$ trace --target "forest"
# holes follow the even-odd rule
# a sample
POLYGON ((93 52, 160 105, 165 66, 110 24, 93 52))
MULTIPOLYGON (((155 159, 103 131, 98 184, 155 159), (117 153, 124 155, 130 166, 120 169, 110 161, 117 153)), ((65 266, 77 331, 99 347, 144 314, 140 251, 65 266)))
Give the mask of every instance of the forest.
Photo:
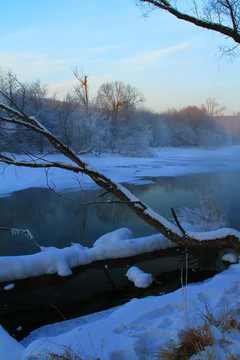
MULTIPOLYGON (((179 110, 171 109, 162 113, 156 113, 144 107, 144 96, 141 91, 121 81, 102 84, 99 89, 95 98, 90 98, 87 75, 80 75, 76 69, 74 73, 77 83, 63 100, 58 100, 57 95, 49 96, 48 86, 42 84, 39 79, 28 83, 19 82, 17 75, 10 70, 0 72, 0 92, 1 102, 10 104, 15 109, 37 119, 50 131, 54 133, 59 139, 78 154, 90 152, 98 155, 104 152, 108 152, 125 155, 138 156, 149 154, 152 147, 192 147, 213 148, 240 143, 240 112, 226 117, 224 106, 220 106, 214 98, 209 98, 200 107, 194 106, 186 106, 179 110)), ((52 148, 42 136, 28 129, 19 129, 17 124, 2 123, 0 135, 0 151, 10 151, 16 153, 23 153, 30 152, 35 153, 52 152, 52 148)))

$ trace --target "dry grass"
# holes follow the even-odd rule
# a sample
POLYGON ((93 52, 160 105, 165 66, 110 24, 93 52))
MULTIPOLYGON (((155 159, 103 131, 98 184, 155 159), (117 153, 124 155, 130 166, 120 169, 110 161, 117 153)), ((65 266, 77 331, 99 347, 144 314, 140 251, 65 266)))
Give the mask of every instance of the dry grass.
POLYGON ((64 346, 59 347, 62 349, 62 354, 57 354, 52 352, 48 352, 48 353, 44 358, 44 360, 101 360, 99 357, 95 356, 88 356, 85 354, 81 354, 77 353, 70 347, 64 345, 64 346))
POLYGON ((240 331, 240 303, 239 305, 231 308, 226 311, 222 312, 221 312, 216 321, 218 327, 224 332, 230 332, 232 328, 233 329, 240 331))
POLYGON ((240 360, 240 354, 239 353, 237 354, 232 355, 234 354, 228 354, 226 358, 226 360, 240 360))
POLYGON ((86 358, 84 355, 84 358, 76 354, 71 350, 65 350, 65 353, 61 355, 56 354, 52 353, 49 353, 45 360, 101 360, 100 358, 96 358, 90 357, 92 358, 86 358))
POLYGON ((215 337, 212 328, 212 326, 207 323, 202 324, 204 325, 196 328, 190 328, 186 330, 181 330, 178 335, 179 340, 177 344, 169 343, 165 348, 163 347, 160 349, 158 359, 169 360, 184 360, 188 359, 192 356, 202 351, 205 347, 213 345, 215 341, 215 337))
MULTIPOLYGON (((226 311, 222 311, 218 316, 214 317, 212 313, 206 305, 206 313, 200 315, 202 325, 195 328, 192 327, 185 330, 181 330, 178 335, 178 341, 169 341, 165 346, 160 348, 159 352, 155 356, 156 359, 169 360, 185 360, 190 359, 193 355, 197 355, 197 359, 201 360, 201 352, 205 350, 205 354, 207 355, 206 359, 211 360, 219 360, 215 353, 215 347, 213 346, 216 342, 214 332, 214 328, 220 329, 223 337, 221 341, 226 344, 230 342, 225 339, 224 335, 234 329, 240 332, 240 304, 226 311)), ((234 354, 230 353, 226 353, 226 360, 240 360, 240 354, 238 353, 234 354)))

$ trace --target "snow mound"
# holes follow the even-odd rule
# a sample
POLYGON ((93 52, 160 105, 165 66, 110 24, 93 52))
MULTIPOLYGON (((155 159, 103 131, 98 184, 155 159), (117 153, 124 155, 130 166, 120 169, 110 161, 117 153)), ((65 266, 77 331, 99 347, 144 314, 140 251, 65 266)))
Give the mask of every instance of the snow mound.
POLYGON ((125 240, 133 238, 133 235, 131 231, 127 228, 121 228, 103 235, 99 239, 94 242, 93 246, 98 246, 104 244, 121 240, 125 240))
POLYGON ((152 275, 150 274, 145 273, 137 267, 135 266, 134 266, 130 268, 126 274, 126 278, 127 276, 128 280, 133 282, 136 287, 141 288, 146 288, 152 283, 153 279, 152 280, 152 275))

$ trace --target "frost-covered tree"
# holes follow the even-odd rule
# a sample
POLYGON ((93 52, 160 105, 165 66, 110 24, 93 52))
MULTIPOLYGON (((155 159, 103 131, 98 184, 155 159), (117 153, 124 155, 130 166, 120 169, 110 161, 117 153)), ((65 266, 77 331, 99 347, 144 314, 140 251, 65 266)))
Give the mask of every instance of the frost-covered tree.
POLYGON ((74 115, 78 106, 78 105, 74 100, 71 94, 67 92, 67 94, 64 98, 59 107, 58 116, 59 126, 61 133, 61 138, 68 147, 72 147, 73 143, 74 131, 74 119, 75 119, 74 115))
POLYGON ((214 117, 210 115, 204 107, 199 108, 195 106, 189 106, 184 108, 183 108, 177 112, 172 112, 172 120, 175 122, 174 126, 176 142, 176 146, 195 146, 214 147, 231 144, 231 139, 226 129, 220 124, 215 121, 214 117))
POLYGON ((186 229, 193 231, 212 231, 220 228, 224 228, 228 226, 227 211, 229 209, 223 210, 221 205, 217 199, 211 194, 202 194, 200 201, 200 207, 191 209, 192 208, 184 207, 179 208, 178 215, 178 219, 185 230, 186 229))
POLYGON ((146 155, 149 151, 149 149, 152 145, 152 130, 146 116, 146 112, 136 111, 129 111, 126 117, 120 121, 115 121, 114 119, 109 119, 107 122, 108 124, 110 120, 110 136, 110 146, 112 151, 125 155, 127 154, 129 155, 136 156, 142 154, 146 155))
POLYGON ((99 89, 97 95, 96 103, 100 110, 109 118, 116 120, 126 117, 127 113, 135 108, 137 104, 144 102, 144 97, 142 93, 137 89, 133 87, 128 84, 126 85, 121 81, 114 81, 116 82, 102 84, 99 89))

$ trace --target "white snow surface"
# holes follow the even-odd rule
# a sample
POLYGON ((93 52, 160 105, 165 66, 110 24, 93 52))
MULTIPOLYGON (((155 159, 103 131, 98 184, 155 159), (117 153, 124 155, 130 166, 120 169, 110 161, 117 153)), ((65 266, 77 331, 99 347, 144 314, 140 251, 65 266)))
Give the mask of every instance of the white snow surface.
MULTIPOLYGON (((108 154, 103 154, 99 157, 92 155, 85 155, 84 160, 106 176, 111 178, 115 182, 120 183, 125 182, 139 184, 147 182, 141 178, 145 177, 168 176, 177 176, 191 173, 212 172, 210 171, 240 169, 240 146, 235 146, 211 150, 195 149, 180 149, 170 148, 153 150, 153 157, 141 158, 137 158, 125 157, 108 154)), ((11 166, 5 166, 1 163, 0 168, 0 196, 5 196, 15 191, 24 189, 30 187, 47 187, 45 170, 40 168, 27 168, 11 166)), ((79 190, 79 185, 76 176, 81 183, 81 187, 87 189, 92 188, 96 186, 91 179, 84 175, 78 175, 70 173, 66 170, 55 168, 50 168, 48 174, 49 184, 55 184, 55 191, 66 191, 79 190)), ((67 159, 62 155, 56 154, 46 156, 47 161, 54 161, 72 163, 67 159)), ((17 156, 17 160, 30 160, 26 155, 17 156)))
POLYGON ((131 281, 132 281, 136 287, 143 288, 147 288, 152 283, 153 279, 151 274, 145 273, 137 267, 135 266, 133 266, 127 271, 126 276, 130 282, 131 281))
POLYGON ((97 240, 93 243, 93 246, 97 246, 121 240, 125 240, 133 238, 133 235, 131 231, 127 228, 121 228, 103 235, 97 240))
POLYGON ((22 345, 18 342, 5 331, 1 325, 0 326, 0 359, 3 360, 18 360, 22 359, 22 355, 24 350, 25 350, 23 345, 22 345))
MULTIPOLYGON (((0 326, 0 360, 41 360, 52 351, 62 355, 65 347, 70 347, 84 359, 124 360, 153 359, 159 347, 169 340, 176 341, 179 330, 199 323, 207 305, 214 315, 223 313, 240 304, 240 263, 231 266, 225 271, 202 283, 194 284, 162 296, 150 296, 143 299, 134 299, 122 306, 100 313, 40 328, 20 343, 15 340, 0 326)), ((26 256, 0 258, 0 278, 10 282, 21 274, 21 278, 46 273, 57 273, 62 276, 71 275, 71 268, 92 261, 109 258, 116 253, 124 257, 168 247, 174 245, 159 234, 143 238, 133 239, 129 230, 120 230, 116 234, 106 235, 91 249, 75 244, 65 249, 45 248, 39 253, 26 256)), ((96 158, 89 155, 85 158, 95 167, 116 182, 131 182, 140 183, 143 176, 176 176, 185 174, 211 171, 240 169, 240 146, 215 150, 185 149, 167 149, 155 152, 152 158, 126 158, 107 155, 96 158)), ((5 197, 14 191, 34 186, 46 187, 44 169, 16 168, 9 166, 0 170, 0 194, 5 197)), ((226 354, 240 352, 240 333, 234 329, 224 334, 226 341, 220 343, 221 333, 220 328, 215 328, 216 342, 214 349, 217 359, 221 360, 226 358, 226 354)), ((78 187, 75 179, 67 171, 50 169, 50 181, 54 182, 57 190, 68 191, 78 187)), ((80 175, 83 187, 88 188, 94 184, 85 177, 80 175)), ((60 155, 50 155, 48 159, 63 161, 60 155)), ((194 359, 207 359, 205 351, 194 359)), ((227 229, 223 229, 219 234, 223 236, 227 229)), ((215 235, 210 233, 209 238, 215 235)))
MULTIPOLYGON (((158 351, 158 347, 171 339, 174 343, 177 339, 177 334, 180 329, 185 329, 189 326, 193 326, 201 322, 201 315, 206 312, 206 304, 214 316, 221 315, 221 312, 226 312, 240 302, 240 284, 239 280, 240 264, 231 265, 229 269, 200 284, 193 284, 163 296, 150 296, 143 299, 134 299, 127 303, 110 311, 88 316, 68 322, 50 325, 37 330, 22 342, 26 348, 22 351, 21 360, 42 359, 50 352, 55 352, 60 355, 64 353, 64 346, 70 347, 83 359, 94 359, 121 360, 154 359, 153 353, 158 351)), ((234 353, 240 349, 240 333, 235 330, 225 333, 226 342, 220 344, 221 330, 215 327, 216 340, 215 349, 216 359, 220 360, 225 358, 230 351, 234 353)), ((199 359, 205 359, 204 354, 197 357, 199 359)), ((1 360, 12 360, 17 358, 5 358, 1 360)))

